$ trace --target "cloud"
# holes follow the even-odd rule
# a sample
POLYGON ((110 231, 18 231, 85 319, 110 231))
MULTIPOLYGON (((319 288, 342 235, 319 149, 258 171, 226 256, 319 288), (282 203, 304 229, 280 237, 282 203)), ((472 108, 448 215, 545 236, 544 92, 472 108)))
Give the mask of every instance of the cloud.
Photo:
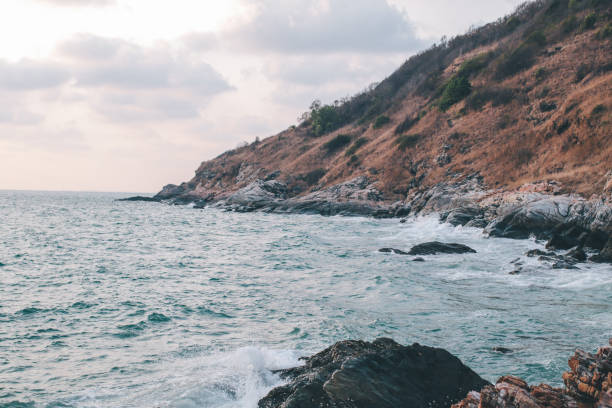
POLYGON ((255 15, 248 23, 237 25, 228 35, 238 46, 259 50, 267 50, 288 53, 355 52, 382 53, 389 52, 411 52, 422 46, 422 41, 416 36, 414 27, 396 7, 390 5, 384 0, 323 0, 306 2, 299 0, 289 0, 281 2, 270 0, 256 0, 255 5, 255 15))
POLYGON ((270 80, 276 81, 280 80, 291 84, 307 86, 323 86, 329 84, 354 84, 364 88, 373 81, 378 81, 398 66, 402 58, 381 57, 374 59, 369 57, 326 54, 322 55, 298 56, 288 56, 281 59, 275 59, 268 62, 264 67, 263 72, 270 80))
POLYGON ((43 3, 56 6, 69 6, 88 7, 92 6, 93 7, 99 7, 112 5, 116 4, 115 0, 34 0, 40 3, 43 3))
POLYGON ((110 93, 106 92, 101 94, 94 100, 90 102, 92 108, 98 113, 109 119, 113 122, 120 122, 155 121, 173 119, 190 119, 198 117, 200 108, 197 102, 192 99, 176 97, 171 95, 167 92, 159 93, 130 93, 120 92, 110 93))
POLYGON ((36 125, 42 123, 44 120, 44 116, 38 114, 25 109, 11 109, 10 107, 7 109, 3 109, 0 113, 0 123, 4 124, 23 125, 36 125))
POLYGON ((70 79, 70 75, 68 71, 60 65, 56 63, 48 61, 37 61, 25 59, 18 62, 13 63, 0 60, 0 89, 7 90, 18 91, 40 89, 56 87, 66 82, 70 79))
POLYGON ((58 54, 71 60, 76 80, 76 86, 84 87, 109 86, 124 89, 143 89, 182 88, 208 96, 232 89, 225 79, 209 64, 187 50, 177 50, 164 42, 152 47, 143 47, 128 41, 81 34, 59 45, 57 50, 58 54))

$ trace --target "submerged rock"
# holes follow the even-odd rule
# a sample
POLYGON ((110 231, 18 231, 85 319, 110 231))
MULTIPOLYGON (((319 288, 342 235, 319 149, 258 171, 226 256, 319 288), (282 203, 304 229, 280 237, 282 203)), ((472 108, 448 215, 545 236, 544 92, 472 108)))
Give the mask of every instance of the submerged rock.
POLYGON ((380 338, 371 343, 360 341, 342 341, 315 355, 305 359, 305 366, 280 371, 281 378, 291 381, 286 385, 275 388, 258 403, 259 408, 308 408, 315 407, 338 408, 380 408, 413 407, 447 408, 453 403, 459 401, 470 389, 478 389, 489 384, 466 366, 457 358, 444 350, 415 344, 411 346, 403 346, 390 339, 380 338))
POLYGON ((162 200, 160 199, 155 197, 139 196, 132 196, 134 197, 129 197, 115 200, 117 201, 136 202, 159 202, 162 200))
POLYGON ((466 245, 454 243, 443 243, 435 241, 417 245, 413 247, 407 254, 414 255, 433 255, 441 253, 453 254, 470 253, 476 253, 476 251, 466 245))
POLYGON ((387 253, 392 253, 400 255, 408 255, 408 253, 404 251, 398 249, 392 248, 382 248, 378 250, 380 251, 378 252, 387 253))

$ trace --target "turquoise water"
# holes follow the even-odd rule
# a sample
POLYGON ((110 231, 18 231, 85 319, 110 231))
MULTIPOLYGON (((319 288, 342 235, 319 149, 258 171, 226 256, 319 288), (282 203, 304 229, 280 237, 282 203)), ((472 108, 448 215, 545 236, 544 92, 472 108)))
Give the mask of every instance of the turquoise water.
POLYGON ((559 385, 569 357, 576 345, 591 350, 606 343, 612 332, 612 271, 609 265, 583 265, 580 270, 554 270, 522 255, 529 249, 543 247, 538 242, 485 238, 479 230, 439 225, 435 218, 424 218, 401 224, 396 220, 288 215, 240 214, 148 203, 115 202, 116 194, 24 192, 0 192, 0 407, 255 407, 257 400, 280 381, 269 370, 295 365, 299 356, 318 351, 339 339, 389 337, 407 345, 414 342, 446 348, 491 382, 504 373, 519 375, 534 383, 544 381, 559 385), (409 249, 411 245, 436 239, 467 244, 477 250, 478 254, 429 256, 424 263, 410 262, 411 258, 376 252, 381 246, 409 249), (527 264, 522 275, 507 275, 515 268, 509 263, 519 257, 527 264), (502 354, 491 351, 496 346, 511 348, 513 353, 502 354))

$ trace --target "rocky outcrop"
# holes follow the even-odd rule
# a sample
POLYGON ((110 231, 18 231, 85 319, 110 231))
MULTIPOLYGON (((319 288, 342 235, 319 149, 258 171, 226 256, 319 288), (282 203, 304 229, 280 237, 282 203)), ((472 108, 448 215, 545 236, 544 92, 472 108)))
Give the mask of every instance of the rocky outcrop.
POLYGON ((554 388, 544 384, 530 387, 526 382, 519 378, 511 376, 504 376, 499 379, 495 386, 490 385, 485 387, 479 392, 470 392, 466 398, 459 403, 452 405, 452 408, 564 408, 578 408, 576 401, 564 393, 563 390, 554 388))
POLYGON ((305 359, 305 366, 279 371, 280 376, 289 382, 285 385, 275 388, 259 402, 259 408, 310 408, 314 407, 335 408, 380 408, 413 407, 447 408, 453 403, 459 401, 470 389, 480 389, 488 383, 467 367, 457 358, 444 350, 415 344, 411 346, 403 346, 389 339, 382 338, 371 343, 360 341, 342 341, 317 354, 305 359))
MULTIPOLYGON (((596 354, 592 354, 578 349, 568 362, 570 371, 563 374, 563 379, 568 393, 579 401, 587 403, 603 403, 602 400, 608 399, 612 390, 612 339, 610 339, 610 346, 600 347, 596 354)), ((611 407, 612 405, 602 405, 611 407)))
POLYGON ((139 202, 137 201, 144 202, 160 202, 161 200, 157 198, 153 197, 141 196, 135 196, 131 197, 118 199, 115 201, 135 202, 139 202))
POLYGON ((400 255, 408 255, 410 254, 406 252, 398 249, 392 248, 382 248, 378 250, 380 251, 378 252, 387 253, 392 253, 400 255))
MULTIPOLYGON (((533 236, 541 240, 547 240, 547 248, 554 251, 570 251, 564 264, 559 263, 557 267, 585 261, 585 254, 590 253, 592 262, 612 262, 612 198, 599 197, 587 200, 578 196, 560 194, 558 182, 545 182, 526 185, 514 191, 487 190, 478 174, 465 177, 456 176, 449 182, 440 183, 428 189, 412 192, 403 201, 389 202, 378 188, 378 181, 372 177, 360 176, 333 186, 299 195, 278 179, 279 171, 269 172, 252 165, 240 165, 237 177, 245 183, 236 191, 215 192, 200 184, 193 186, 188 183, 167 186, 153 198, 134 197, 126 200, 145 201, 161 201, 177 204, 193 203, 196 208, 212 206, 239 212, 257 211, 289 213, 317 214, 326 216, 341 215, 370 216, 380 218, 415 216, 438 213, 441 221, 452 225, 481 228, 492 237, 523 239, 533 236), (256 178, 260 174, 265 178, 256 178)), ((212 173, 206 178, 207 182, 214 182, 216 175, 212 173)))
POLYGON ((260 179, 257 179, 227 198, 226 203, 230 205, 237 205, 236 209, 247 209, 252 210, 279 203, 287 198, 287 188, 284 183, 274 180, 265 181, 260 179))
POLYGON ((600 348, 595 355, 581 350, 576 350, 575 355, 567 362, 571 370, 563 374, 565 389, 554 388, 544 384, 537 386, 530 386, 522 379, 510 376, 500 377, 495 386, 487 385, 479 392, 471 391, 464 400, 452 406, 452 408, 612 408, 612 339, 610 339, 610 346, 600 348))
POLYGON ((467 246, 462 244, 452 243, 443 243, 435 241, 417 245, 411 248, 411 250, 407 253, 410 255, 433 255, 442 253, 447 254, 477 253, 477 251, 467 246))

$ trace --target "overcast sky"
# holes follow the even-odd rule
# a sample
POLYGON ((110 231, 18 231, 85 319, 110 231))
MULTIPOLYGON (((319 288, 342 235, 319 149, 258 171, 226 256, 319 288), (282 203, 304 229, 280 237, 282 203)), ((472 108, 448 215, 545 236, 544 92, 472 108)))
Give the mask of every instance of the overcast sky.
POLYGON ((522 0, 2 0, 0 31, 0 189, 22 189, 156 192, 165 184, 189 180, 200 163, 242 142, 269 136, 296 123, 296 119, 315 98, 327 102, 353 94, 386 77, 412 54, 427 47, 444 35, 462 34, 471 26, 490 22, 512 11, 522 0))

